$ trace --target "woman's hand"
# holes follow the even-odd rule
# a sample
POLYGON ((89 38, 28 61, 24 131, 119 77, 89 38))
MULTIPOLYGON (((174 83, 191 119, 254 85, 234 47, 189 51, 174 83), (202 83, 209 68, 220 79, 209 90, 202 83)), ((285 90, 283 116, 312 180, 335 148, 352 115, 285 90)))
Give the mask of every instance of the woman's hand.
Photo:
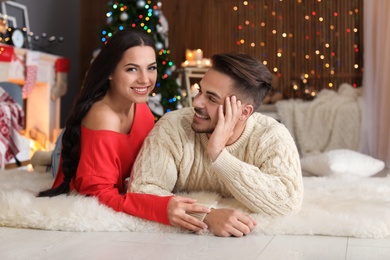
POLYGON ((168 202, 168 218, 172 226, 178 227, 186 229, 197 232, 207 229, 207 225, 203 222, 196 218, 187 214, 188 213, 201 213, 206 214, 210 212, 209 208, 199 205, 195 204, 197 200, 189 198, 179 196, 175 196, 168 202))

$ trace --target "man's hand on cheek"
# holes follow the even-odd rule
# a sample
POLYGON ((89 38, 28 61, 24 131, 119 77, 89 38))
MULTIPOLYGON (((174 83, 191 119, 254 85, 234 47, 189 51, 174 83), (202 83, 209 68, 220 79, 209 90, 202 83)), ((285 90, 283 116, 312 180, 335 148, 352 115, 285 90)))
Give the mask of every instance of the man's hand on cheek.
POLYGON ((233 136, 235 127, 241 114, 241 101, 237 99, 235 95, 231 97, 226 97, 225 102, 225 114, 223 110, 223 105, 220 105, 218 109, 218 121, 216 126, 209 140, 207 148, 208 154, 214 162, 215 160, 225 147, 231 137, 233 136))

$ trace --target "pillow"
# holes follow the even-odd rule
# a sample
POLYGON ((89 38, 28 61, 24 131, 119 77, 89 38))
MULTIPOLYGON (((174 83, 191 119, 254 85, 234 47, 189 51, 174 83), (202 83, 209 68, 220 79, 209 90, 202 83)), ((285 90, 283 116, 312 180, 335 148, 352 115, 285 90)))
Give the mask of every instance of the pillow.
POLYGON ((335 150, 331 150, 320 154, 308 156, 301 159, 301 164, 302 170, 310 173, 317 176, 336 175, 353 175, 365 177, 371 176, 383 170, 385 166, 384 162, 367 155, 352 150, 344 149, 337 149, 335 150))

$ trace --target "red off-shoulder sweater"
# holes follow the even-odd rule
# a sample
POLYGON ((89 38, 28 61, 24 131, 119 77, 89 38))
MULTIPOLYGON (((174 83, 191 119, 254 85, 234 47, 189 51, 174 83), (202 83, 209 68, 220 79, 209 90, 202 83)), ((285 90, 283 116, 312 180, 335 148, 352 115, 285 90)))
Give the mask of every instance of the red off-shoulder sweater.
MULTIPOLYGON (((119 212, 124 212, 131 215, 165 224, 169 224, 167 213, 167 209, 168 203, 172 196, 159 196, 148 194, 126 193, 124 182, 129 176, 135 160, 145 138, 152 128, 154 124, 154 118, 146 104, 136 104, 135 115, 132 127, 129 134, 123 134, 107 130, 91 130, 81 125, 81 134, 80 159, 76 174, 71 183, 71 189, 74 189, 81 194, 91 196, 96 196, 101 203, 106 205, 119 212)), ((62 160, 61 160, 53 187, 56 187, 62 183, 64 176, 62 170, 62 160)))

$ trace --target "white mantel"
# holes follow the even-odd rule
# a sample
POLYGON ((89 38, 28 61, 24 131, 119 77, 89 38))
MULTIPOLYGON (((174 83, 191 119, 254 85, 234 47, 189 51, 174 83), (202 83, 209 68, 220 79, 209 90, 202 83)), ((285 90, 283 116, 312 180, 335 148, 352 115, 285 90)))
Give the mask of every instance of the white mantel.
MULTIPOLYGON (((45 53, 40 53, 40 59, 38 64, 37 79, 35 86, 32 91, 28 96, 26 102, 26 134, 32 129, 37 129, 46 135, 45 149, 49 149, 57 137, 60 126, 60 98, 53 100, 51 98, 51 89, 54 85, 56 76, 55 65, 57 59, 62 57, 45 53)), ((25 84, 25 74, 26 70, 25 63, 26 54, 28 50, 15 48, 14 50, 15 56, 10 63, 9 66, 0 66, 0 81, 7 81, 15 83, 22 86, 25 84)))

